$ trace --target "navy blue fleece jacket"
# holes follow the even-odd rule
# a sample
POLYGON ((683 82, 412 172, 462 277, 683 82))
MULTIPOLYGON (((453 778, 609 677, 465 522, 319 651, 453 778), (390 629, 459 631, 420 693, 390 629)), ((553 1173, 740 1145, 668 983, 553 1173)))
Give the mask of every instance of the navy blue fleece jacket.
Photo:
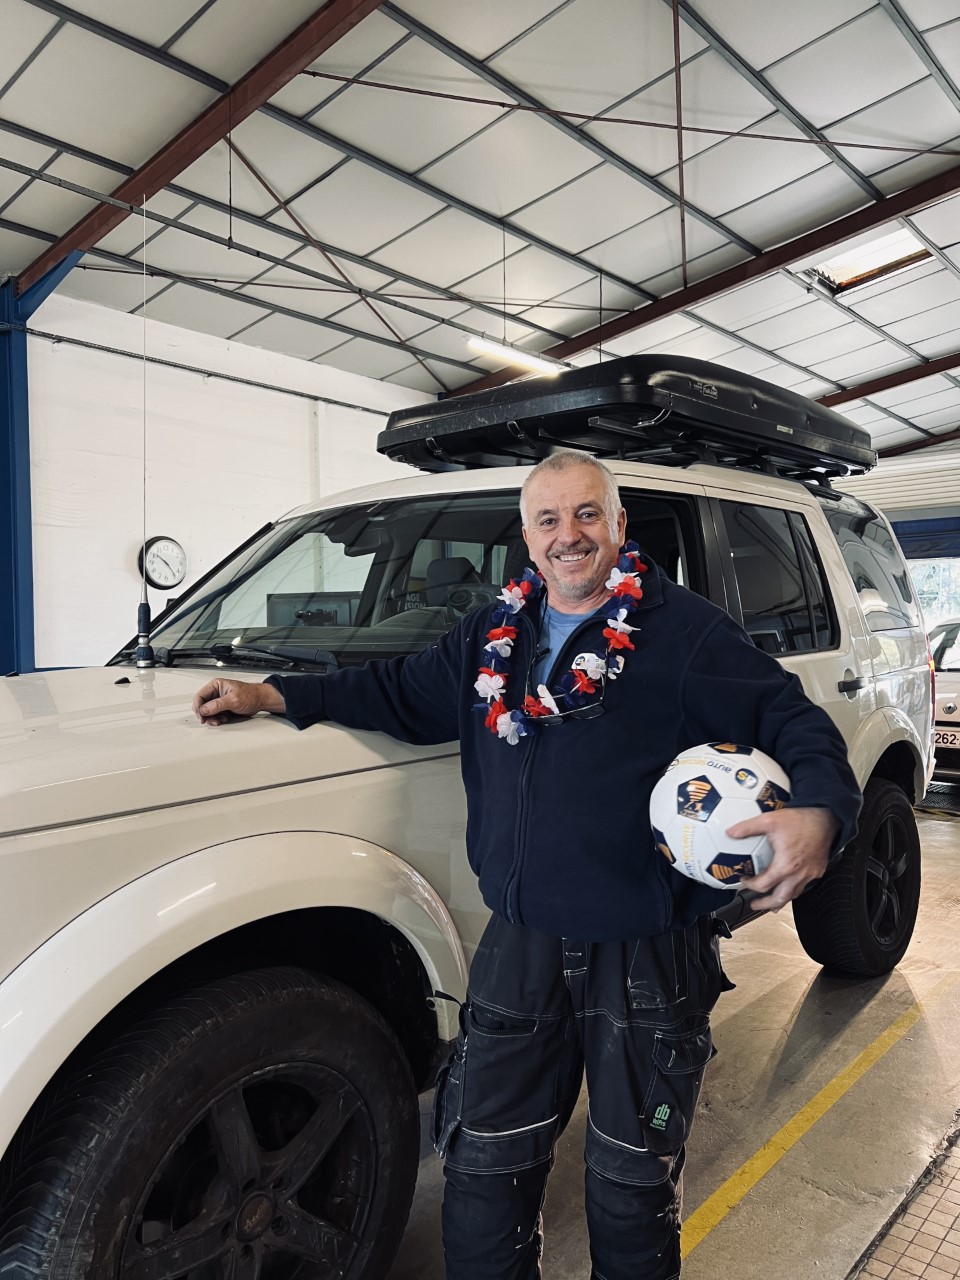
MULTIPOLYGON (((689 590, 673 584, 652 565, 643 578, 644 596, 630 622, 636 628, 621 676, 607 685, 604 715, 541 728, 512 747, 486 729, 474 687, 493 607, 473 612, 435 644, 414 655, 318 675, 269 676, 286 701, 287 717, 301 729, 321 720, 382 732, 415 744, 433 744, 460 739, 462 773, 468 801, 467 853, 487 905, 507 920, 551 935, 595 941, 628 939, 677 929, 728 901, 729 891, 701 886, 675 871, 654 845, 648 815, 650 793, 667 763, 682 750, 709 741, 731 741, 760 748, 779 762, 792 781, 792 806, 826 806, 841 823, 833 851, 841 850, 855 832, 861 798, 841 736, 825 712, 807 699, 798 680, 757 647, 726 613, 689 590)), ((536 649, 540 602, 519 613, 506 699, 509 708, 520 704, 536 649)), ((604 653, 603 616, 588 616, 554 659, 554 678, 567 671, 578 652, 604 653)))

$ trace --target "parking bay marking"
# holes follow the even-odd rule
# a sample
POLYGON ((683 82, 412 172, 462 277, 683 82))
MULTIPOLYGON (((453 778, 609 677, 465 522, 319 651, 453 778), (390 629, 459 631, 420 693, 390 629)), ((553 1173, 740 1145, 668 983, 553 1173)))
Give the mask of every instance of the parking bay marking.
POLYGON ((915 1026, 925 1012, 960 981, 960 972, 947 974, 923 999, 918 1000, 897 1019, 826 1085, 690 1215, 682 1227, 681 1247, 683 1257, 687 1257, 747 1194, 845 1093, 915 1026))

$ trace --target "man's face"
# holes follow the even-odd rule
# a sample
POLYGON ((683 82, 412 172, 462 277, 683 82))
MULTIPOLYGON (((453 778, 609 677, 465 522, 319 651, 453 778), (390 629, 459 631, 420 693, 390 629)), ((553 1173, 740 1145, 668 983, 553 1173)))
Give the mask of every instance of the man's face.
POLYGON ((606 596, 605 584, 624 538, 626 516, 622 507, 613 513, 605 508, 606 494, 602 476, 591 466, 572 466, 558 472, 539 472, 528 486, 525 498, 524 538, 535 562, 546 581, 552 604, 573 612, 587 612, 603 603, 606 596))

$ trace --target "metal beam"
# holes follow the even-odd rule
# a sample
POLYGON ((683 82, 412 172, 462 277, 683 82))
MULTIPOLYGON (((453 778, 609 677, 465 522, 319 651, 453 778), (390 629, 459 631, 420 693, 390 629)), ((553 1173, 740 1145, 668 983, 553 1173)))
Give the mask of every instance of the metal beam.
MULTIPOLYGON (((819 148, 843 173, 872 199, 880 198, 881 193, 868 178, 863 175, 839 153, 831 142, 776 91, 771 82, 746 61, 684 0, 679 0, 679 8, 686 22, 733 70, 770 102, 773 107, 801 132, 817 143, 819 148)), ((673 0, 664 0, 668 7, 672 7, 673 0)))
MULTIPOLYGON (((503 313, 502 309, 449 288, 433 283, 315 237, 308 237, 295 228, 271 223, 268 230, 304 247, 317 246, 324 252, 362 268, 375 269, 427 295, 432 294, 482 312, 501 322, 503 313)), ((134 171, 117 161, 79 147, 73 144, 4 119, 0 117, 0 132, 7 132, 127 176, 134 171)), ((165 189, 182 198, 230 217, 242 223, 263 227, 263 219, 257 215, 172 183, 165 189)), ((565 337, 562 333, 518 315, 511 315, 511 321, 559 341, 565 337)), ((188 234, 210 239, 212 235, 181 221, 183 216, 168 220, 160 219, 147 210, 147 217, 154 221, 165 221, 171 226, 188 234)), ((231 246, 262 257, 260 252, 232 241, 231 246)), ((282 264, 298 271, 296 264, 283 259, 282 264)), ((449 320, 434 316, 436 323, 450 324, 449 320)), ((366 290, 372 296, 377 296, 378 290, 366 290)), ((75 184, 68 189, 83 190, 75 184)), ((57 180, 58 185, 64 186, 63 180, 57 180)), ((27 166, 18 167, 22 172, 27 166)))
MULTIPOLYGON (((484 63, 473 57, 391 3, 385 0, 383 10, 385 14, 433 48, 522 104, 543 113, 540 118, 568 138, 633 179, 675 208, 679 208, 681 203, 677 193, 563 117, 550 112, 542 102, 484 63)), ((759 251, 755 245, 704 211, 684 200, 685 211, 721 236, 753 254, 759 251)))
POLYGON ((878 377, 867 382, 828 395, 820 399, 819 403, 830 407, 891 389, 956 369, 960 368, 960 350, 948 355, 929 360, 924 364, 878 377))
MULTIPOLYGON (((858 210, 835 221, 698 282, 547 349, 542 353, 555 359, 565 359, 642 327, 656 320, 700 304, 748 282, 762 278, 806 257, 817 254, 838 243, 914 212, 960 191, 960 170, 958 166, 858 210)), ((519 376, 522 370, 512 366, 455 390, 452 395, 461 395, 501 385, 519 376)))
POLYGON ((881 459, 903 455, 960 439, 960 427, 935 436, 930 439, 917 442, 912 442, 884 450, 878 451, 878 455, 881 459))
MULTIPOLYGON (((112 193, 117 200, 138 204, 150 198, 269 99, 380 4, 381 0, 330 0, 140 168, 112 193)), ((17 282, 17 293, 24 292, 73 250, 90 248, 125 219, 127 213, 113 205, 103 204, 92 210, 23 272, 17 282)))

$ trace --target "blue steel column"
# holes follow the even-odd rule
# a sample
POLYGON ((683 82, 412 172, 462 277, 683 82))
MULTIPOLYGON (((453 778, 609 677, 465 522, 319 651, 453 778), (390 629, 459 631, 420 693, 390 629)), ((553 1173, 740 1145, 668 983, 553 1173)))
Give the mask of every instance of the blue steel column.
POLYGON ((29 672, 35 669, 28 368, 26 324, 33 313, 83 255, 76 251, 21 296, 17 296, 13 278, 0 286, 0 676, 13 672, 29 672))

